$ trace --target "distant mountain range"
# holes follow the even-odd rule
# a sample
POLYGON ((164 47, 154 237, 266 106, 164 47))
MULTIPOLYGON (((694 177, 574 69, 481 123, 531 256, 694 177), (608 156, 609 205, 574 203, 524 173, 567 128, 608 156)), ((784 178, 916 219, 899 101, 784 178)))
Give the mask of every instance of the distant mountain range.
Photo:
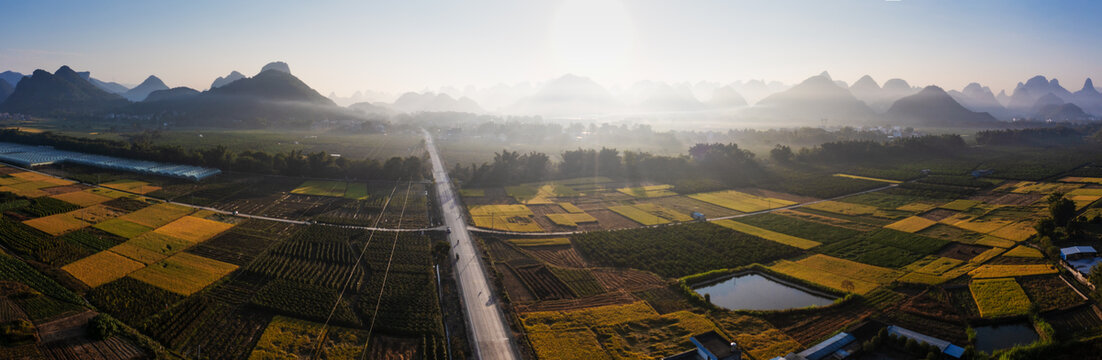
POLYGON ((848 90, 835 83, 828 73, 824 72, 822 74, 808 78, 799 84, 787 90, 768 96, 760 101, 747 111, 748 116, 753 119, 769 121, 787 125, 796 125, 819 124, 823 119, 832 120, 836 122, 865 123, 872 121, 875 117, 875 112, 864 102, 858 99, 848 90))
POLYGON ((485 111, 475 102, 471 99, 466 97, 456 99, 446 94, 440 93, 423 93, 407 92, 398 98, 390 107, 395 110, 405 112, 455 112, 484 113, 485 111))
POLYGON ((240 79, 246 78, 247 77, 237 71, 233 71, 225 77, 219 77, 214 80, 210 87, 210 89, 221 87, 240 79))
POLYGON ((139 85, 121 94, 124 97, 131 101, 136 102, 143 101, 151 92, 162 90, 168 90, 169 88, 163 81, 155 76, 150 75, 139 85))
POLYGON ((915 127, 976 127, 997 125, 997 120, 987 112, 977 112, 967 109, 955 100, 941 88, 936 86, 928 86, 916 94, 904 97, 896 101, 882 117, 893 124, 915 127))
POLYGON ((8 83, 14 88, 18 83, 25 75, 17 72, 9 71, 5 71, 2 73, 0 73, 0 79, 8 83))
POLYGON ((539 84, 498 85, 480 90, 472 87, 394 94, 358 92, 351 97, 323 96, 293 75, 288 64, 281 61, 266 64, 256 76, 247 77, 237 70, 215 80, 207 92, 183 87, 170 88, 154 75, 133 88, 92 78, 89 72, 76 72, 65 65, 53 74, 38 69, 29 77, 14 71, 0 72, 0 110, 43 116, 91 116, 115 113, 158 118, 170 117, 175 122, 216 122, 246 126, 303 125, 315 121, 338 121, 405 112, 452 112, 487 113, 485 108, 468 94, 489 100, 500 111, 510 114, 567 118, 652 116, 705 117, 720 119, 761 121, 785 126, 831 124, 873 125, 887 123, 908 126, 985 126, 994 120, 1026 119, 1068 121, 1094 121, 1102 112, 1102 94, 1088 78, 1081 89, 1071 93, 1055 79, 1036 76, 1018 84, 1009 96, 1005 90, 997 93, 979 83, 970 83, 962 89, 946 91, 934 85, 919 89, 900 79, 890 79, 881 85, 868 74, 851 84, 833 79, 826 71, 793 86, 759 80, 723 84, 714 82, 678 83, 643 81, 628 87, 607 88, 588 78, 570 74, 539 84), (350 106, 340 108, 334 100, 350 106))
POLYGON ((118 95, 105 92, 95 86, 79 74, 67 66, 63 66, 52 74, 43 70, 37 70, 29 77, 24 78, 18 84, 13 92, 0 105, 0 112, 9 112, 48 116, 83 115, 122 107, 127 104, 126 99, 118 95))

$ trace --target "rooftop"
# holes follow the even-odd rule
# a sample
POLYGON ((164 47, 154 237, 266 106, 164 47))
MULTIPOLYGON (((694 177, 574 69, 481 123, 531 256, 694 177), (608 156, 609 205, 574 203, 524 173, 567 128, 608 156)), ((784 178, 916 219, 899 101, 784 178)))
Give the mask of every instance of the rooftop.
POLYGON ((702 346, 714 355, 720 358, 723 358, 734 354, 730 341, 729 341, 714 331, 706 332, 692 337, 702 346))

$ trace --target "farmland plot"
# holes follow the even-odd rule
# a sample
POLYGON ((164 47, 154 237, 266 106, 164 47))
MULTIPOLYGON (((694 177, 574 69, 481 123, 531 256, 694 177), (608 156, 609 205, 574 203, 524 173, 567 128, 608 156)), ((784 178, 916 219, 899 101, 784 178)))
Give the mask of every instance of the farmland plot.
POLYGON ((782 199, 765 197, 754 195, 732 190, 722 191, 689 195, 690 198, 710 203, 741 212, 754 212, 782 207, 796 204, 796 202, 782 199))
POLYGON ((1013 278, 1002 278, 1000 279, 987 279, 973 280, 969 285, 981 315, 985 318, 994 318, 1024 314, 1028 313, 1031 304, 1025 292, 1013 278))

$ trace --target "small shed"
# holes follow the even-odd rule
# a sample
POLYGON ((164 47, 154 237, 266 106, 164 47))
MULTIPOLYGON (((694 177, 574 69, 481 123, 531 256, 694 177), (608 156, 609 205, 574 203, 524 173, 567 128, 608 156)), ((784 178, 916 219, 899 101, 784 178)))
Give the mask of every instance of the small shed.
POLYGON ((1078 260, 1086 258, 1092 258, 1097 256, 1097 251, 1091 246, 1074 246, 1070 247, 1062 248, 1060 252, 1061 259, 1066 260, 1064 261, 1078 260))
POLYGON ((797 354, 801 357, 808 360, 818 360, 823 359, 832 354, 840 350, 844 347, 857 340, 855 337, 848 333, 842 332, 797 354))
POLYGON ((692 211, 691 216, 695 221, 704 221, 706 220, 706 216, 703 213, 699 212, 693 212, 692 211))

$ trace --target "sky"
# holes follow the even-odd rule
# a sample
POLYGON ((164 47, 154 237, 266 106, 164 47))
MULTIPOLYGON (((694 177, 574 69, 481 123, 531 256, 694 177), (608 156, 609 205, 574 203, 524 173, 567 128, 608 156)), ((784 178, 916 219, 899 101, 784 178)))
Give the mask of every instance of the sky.
POLYGON ((0 0, 0 69, 29 73, 38 68, 53 71, 65 64, 103 80, 135 85, 152 73, 170 85, 206 89, 215 78, 236 70, 252 77, 267 61, 286 61, 294 74, 322 93, 346 96, 359 89, 392 92, 543 81, 569 73, 586 76, 608 86, 627 86, 641 80, 684 82, 762 79, 794 83, 825 70, 836 79, 851 83, 867 73, 879 82, 898 77, 918 86, 934 84, 956 90, 973 81, 1010 92, 1016 83, 1038 74, 1059 78, 1070 91, 1078 90, 1086 77, 1102 77, 1102 20, 1102 1, 920 0, 811 0, 807 1, 585 0, 529 1, 503 0, 307 1, 112 1, 0 0))

